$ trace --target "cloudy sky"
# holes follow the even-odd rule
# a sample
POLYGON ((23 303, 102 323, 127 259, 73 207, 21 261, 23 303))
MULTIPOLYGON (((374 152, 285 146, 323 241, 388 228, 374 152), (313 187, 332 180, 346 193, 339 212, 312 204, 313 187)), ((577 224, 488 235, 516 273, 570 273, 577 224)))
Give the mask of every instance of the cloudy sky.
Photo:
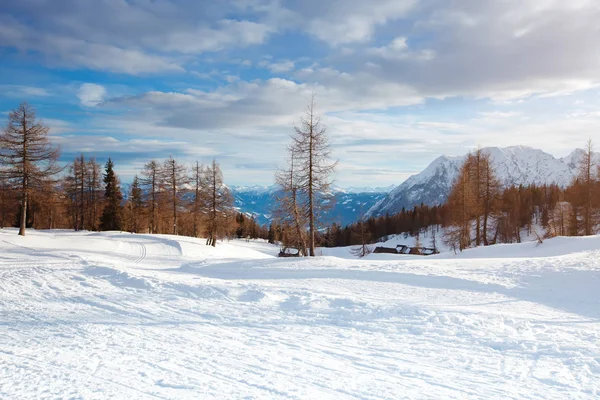
POLYGON ((221 1, 179 0, 23 0, 2 3, 0 22, 0 118, 25 99, 37 108, 39 117, 52 127, 53 140, 61 145, 65 162, 82 152, 103 161, 111 155, 126 182, 148 159, 172 156, 184 162, 219 160, 228 184, 272 184, 275 166, 282 163, 288 138, 312 92, 317 93, 317 106, 328 128, 335 158, 340 160, 335 183, 340 186, 385 186, 399 183, 441 154, 462 154, 479 146, 529 145, 562 157, 591 138, 600 138, 600 3, 596 0, 325 0, 243 0, 221 1))

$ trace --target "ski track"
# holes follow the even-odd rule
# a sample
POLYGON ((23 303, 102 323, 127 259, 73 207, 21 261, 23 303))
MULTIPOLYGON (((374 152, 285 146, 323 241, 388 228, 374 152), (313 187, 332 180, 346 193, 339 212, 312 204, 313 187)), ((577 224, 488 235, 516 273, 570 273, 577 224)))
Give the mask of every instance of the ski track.
POLYGON ((414 259, 404 261, 358 260, 322 257, 311 260, 282 260, 271 257, 278 250, 263 243, 227 242, 212 250, 196 239, 165 236, 32 231, 27 238, 16 238, 14 229, 0 231, 0 398, 37 399, 72 398, 178 399, 182 398, 381 399, 596 399, 600 394, 600 295, 593 289, 600 284, 598 250, 555 257, 414 259))

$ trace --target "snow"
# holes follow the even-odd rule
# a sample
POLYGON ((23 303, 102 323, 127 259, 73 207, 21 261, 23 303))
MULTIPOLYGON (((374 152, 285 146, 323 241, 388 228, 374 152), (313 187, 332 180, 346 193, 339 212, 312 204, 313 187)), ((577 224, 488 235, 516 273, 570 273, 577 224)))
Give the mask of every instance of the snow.
POLYGON ((344 187, 346 188, 340 187, 334 187, 333 190, 335 193, 358 194, 371 193, 375 193, 379 194, 384 193, 388 193, 396 187, 396 185, 390 185, 383 187, 344 187))
MULTIPOLYGON (((528 185, 557 184, 562 187, 570 185, 577 172, 577 166, 584 152, 580 149, 574 150, 569 156, 562 158, 557 158, 541 150, 525 146, 511 146, 504 148, 492 147, 482 148, 483 152, 490 154, 493 167, 496 175, 501 183, 506 186, 517 185, 528 185)), ((467 156, 448 156, 444 155, 437 158, 424 170, 418 174, 411 176, 368 210, 367 215, 374 216, 397 213, 404 207, 410 208, 423 202, 428 205, 441 204, 445 201, 464 161, 467 156)), ((594 160, 600 163, 600 154, 594 153, 594 160)))
POLYGON ((323 249, 325 255, 309 259, 277 259, 278 248, 261 241, 222 242, 215 248, 205 246, 202 240, 177 236, 57 231, 30 231, 23 239, 12 228, 0 231, 0 398, 17 399, 87 398, 168 399, 226 398, 443 399, 596 399, 600 393, 600 236, 581 238, 556 238, 539 245, 531 242, 514 245, 499 245, 428 257, 372 255, 360 260, 350 258, 347 249, 323 249))

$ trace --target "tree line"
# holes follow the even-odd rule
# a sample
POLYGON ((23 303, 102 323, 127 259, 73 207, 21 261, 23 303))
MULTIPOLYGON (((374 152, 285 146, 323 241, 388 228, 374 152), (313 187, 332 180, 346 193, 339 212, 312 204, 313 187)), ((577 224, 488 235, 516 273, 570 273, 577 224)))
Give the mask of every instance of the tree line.
POLYGON ((87 158, 83 153, 65 168, 58 165, 59 149, 51 144, 48 138, 49 128, 36 118, 35 110, 26 102, 9 113, 8 123, 0 135, 0 227, 19 226, 19 235, 24 235, 28 227, 43 229, 70 228, 76 230, 110 230, 153 233, 168 233, 208 238, 205 244, 215 246, 218 239, 238 235, 267 238, 267 228, 259 226, 254 220, 235 211, 231 192, 224 183, 222 171, 215 159, 208 166, 196 162, 191 169, 171 157, 163 161, 151 160, 145 164, 139 176, 135 176, 125 196, 123 195, 120 181, 114 169, 115 163, 109 158, 103 169, 94 158, 87 158))
POLYGON ((474 246, 519 242, 527 235, 535 235, 540 239, 561 235, 590 235, 599 232, 600 214, 600 166, 595 164, 592 141, 588 142, 579 163, 577 176, 567 188, 555 185, 501 186, 488 154, 480 149, 467 155, 445 204, 432 206, 422 204, 393 215, 365 218, 345 227, 337 225, 324 226, 322 218, 333 203, 330 177, 336 166, 332 160, 326 129, 317 113, 314 95, 292 135, 287 151, 287 163, 276 172, 275 179, 280 189, 273 208, 273 218, 269 227, 259 225, 253 218, 235 211, 231 192, 224 183, 222 172, 216 160, 206 166, 197 162, 190 168, 170 157, 165 160, 149 160, 135 177, 124 196, 111 158, 102 168, 97 161, 82 154, 65 167, 58 164, 59 150, 48 141, 49 128, 37 119, 33 108, 25 102, 9 113, 8 123, 0 135, 0 227, 17 225, 22 236, 28 226, 42 229, 69 228, 76 230, 120 230, 139 233, 165 233, 206 238, 206 244, 215 246, 218 239, 226 237, 264 238, 283 247, 296 249, 299 255, 314 256, 316 246, 341 246, 360 245, 356 255, 365 255, 368 244, 391 235, 431 236, 434 245, 442 241, 452 249, 461 250, 474 246))

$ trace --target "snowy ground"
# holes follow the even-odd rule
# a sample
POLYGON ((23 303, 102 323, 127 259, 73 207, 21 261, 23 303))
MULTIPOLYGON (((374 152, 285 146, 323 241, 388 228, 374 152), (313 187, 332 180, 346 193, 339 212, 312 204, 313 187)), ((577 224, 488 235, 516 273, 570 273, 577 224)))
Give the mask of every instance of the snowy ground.
POLYGON ((303 260, 273 258, 278 249, 263 243, 230 242, 211 249, 191 238, 117 233, 29 232, 27 238, 18 237, 15 230, 0 230, 0 398, 13 399, 74 398, 179 399, 184 398, 413 399, 597 399, 600 392, 600 237, 546 240, 540 247, 533 243, 506 245, 432 257, 377 255, 361 260, 351 259, 345 249, 325 250, 326 256, 303 260))

